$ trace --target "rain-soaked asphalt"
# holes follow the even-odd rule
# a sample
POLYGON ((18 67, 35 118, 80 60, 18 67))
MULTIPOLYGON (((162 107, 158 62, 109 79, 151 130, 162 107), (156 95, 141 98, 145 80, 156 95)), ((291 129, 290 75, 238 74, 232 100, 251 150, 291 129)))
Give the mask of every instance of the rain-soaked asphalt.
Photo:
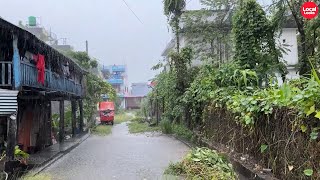
POLYGON ((91 136, 76 148, 50 166, 45 172, 51 175, 54 179, 69 180, 107 180, 111 179, 128 180, 151 180, 162 179, 163 172, 170 162, 177 162, 188 152, 189 148, 182 143, 172 138, 157 133, 133 135, 129 133, 127 125, 125 123, 113 126, 111 135, 105 137, 91 136))

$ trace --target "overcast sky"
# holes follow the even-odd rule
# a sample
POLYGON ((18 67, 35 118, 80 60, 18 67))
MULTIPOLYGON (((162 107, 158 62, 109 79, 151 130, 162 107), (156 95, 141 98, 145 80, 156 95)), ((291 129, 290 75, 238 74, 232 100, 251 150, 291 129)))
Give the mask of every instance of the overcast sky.
MULTIPOLYGON (((89 40, 89 54, 93 57, 97 58, 101 63, 106 65, 117 64, 126 64, 128 68, 129 82, 143 82, 148 80, 154 76, 156 72, 149 69, 161 59, 161 53, 170 40, 171 36, 168 31, 167 19, 163 14, 163 7, 162 0, 126 0, 129 5, 141 20, 141 24, 126 6, 123 0, 0 0, 0 16, 5 19, 17 25, 20 19, 25 23, 29 16, 41 17, 41 23, 47 30, 51 30, 60 38, 67 38, 67 43, 73 46, 77 51, 85 51, 85 40, 89 40)), ((187 0, 188 4, 186 9, 201 9, 199 0, 187 0)), ((264 2, 269 0, 260 0, 264 2)))
MULTIPOLYGON (((73 46, 76 50, 85 51, 85 40, 89 40, 89 54, 98 59, 101 63, 106 65, 115 64, 126 64, 128 67, 129 82, 143 82, 149 80, 156 73, 149 69, 161 58, 161 53, 170 39, 170 35, 168 32, 167 20, 163 13, 163 9, 162 0, 126 0, 129 5, 141 20, 141 24, 127 7, 122 0, 9 0, 0 0, 0 16, 5 19, 17 25, 20 19, 25 23, 29 16, 41 17, 41 23, 47 30, 51 30, 60 38, 67 38, 67 43, 73 46)), ((200 8, 198 0, 192 0, 188 5, 188 9, 195 9, 200 8)))

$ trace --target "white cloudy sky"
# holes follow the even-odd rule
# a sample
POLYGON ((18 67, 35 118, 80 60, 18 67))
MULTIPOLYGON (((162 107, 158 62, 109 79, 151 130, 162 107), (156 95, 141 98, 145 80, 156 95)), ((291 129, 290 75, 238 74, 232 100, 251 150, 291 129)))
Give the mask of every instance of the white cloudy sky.
MULTIPOLYGON (((41 17, 42 24, 46 29, 50 29, 60 38, 68 38, 67 42, 81 52, 85 50, 85 40, 89 40, 89 54, 98 59, 102 63, 106 65, 115 64, 124 64, 128 65, 129 82, 143 82, 153 77, 155 73, 150 68, 159 61, 162 50, 170 40, 166 18, 163 14, 163 9, 162 0, 126 0, 129 5, 141 20, 141 24, 125 5, 122 0, 0 0, 0 16, 17 25, 19 20, 26 21, 28 16, 32 16, 41 17)), ((197 9, 201 8, 199 0, 190 0, 186 9, 197 9)), ((261 0, 265 2, 270 0, 261 0)))

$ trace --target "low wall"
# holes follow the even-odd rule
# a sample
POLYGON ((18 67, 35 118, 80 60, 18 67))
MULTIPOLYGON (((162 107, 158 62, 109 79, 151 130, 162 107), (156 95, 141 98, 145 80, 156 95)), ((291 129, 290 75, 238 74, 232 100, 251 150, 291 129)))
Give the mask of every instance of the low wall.
MULTIPOLYGON (((273 113, 269 116, 262 114, 257 117, 254 127, 244 127, 236 121, 236 115, 223 108, 217 108, 213 106, 208 106, 205 110, 203 117, 203 124, 200 131, 204 137, 213 143, 220 143, 225 145, 236 152, 240 153, 247 154, 254 158, 262 168, 271 169, 275 176, 281 179, 307 179, 303 172, 306 169, 320 169, 320 142, 316 140, 310 141, 310 132, 302 133, 299 127, 295 126, 296 122, 301 120, 297 119, 297 115, 296 111, 289 109, 275 109, 273 113), (267 145, 267 149, 262 153, 260 149, 261 145, 267 145)), ((316 125, 320 126, 319 121, 314 119, 305 120, 310 127, 317 127, 316 125)), ((320 178, 319 172, 314 172, 314 179, 320 178)))

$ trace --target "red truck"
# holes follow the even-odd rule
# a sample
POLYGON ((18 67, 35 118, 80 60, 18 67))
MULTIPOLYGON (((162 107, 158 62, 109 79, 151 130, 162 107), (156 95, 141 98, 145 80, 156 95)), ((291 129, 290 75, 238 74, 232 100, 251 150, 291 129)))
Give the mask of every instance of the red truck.
POLYGON ((115 110, 114 102, 111 102, 108 101, 104 102, 100 102, 99 104, 99 108, 100 120, 101 124, 105 124, 110 123, 113 125, 114 124, 114 120, 115 110))

